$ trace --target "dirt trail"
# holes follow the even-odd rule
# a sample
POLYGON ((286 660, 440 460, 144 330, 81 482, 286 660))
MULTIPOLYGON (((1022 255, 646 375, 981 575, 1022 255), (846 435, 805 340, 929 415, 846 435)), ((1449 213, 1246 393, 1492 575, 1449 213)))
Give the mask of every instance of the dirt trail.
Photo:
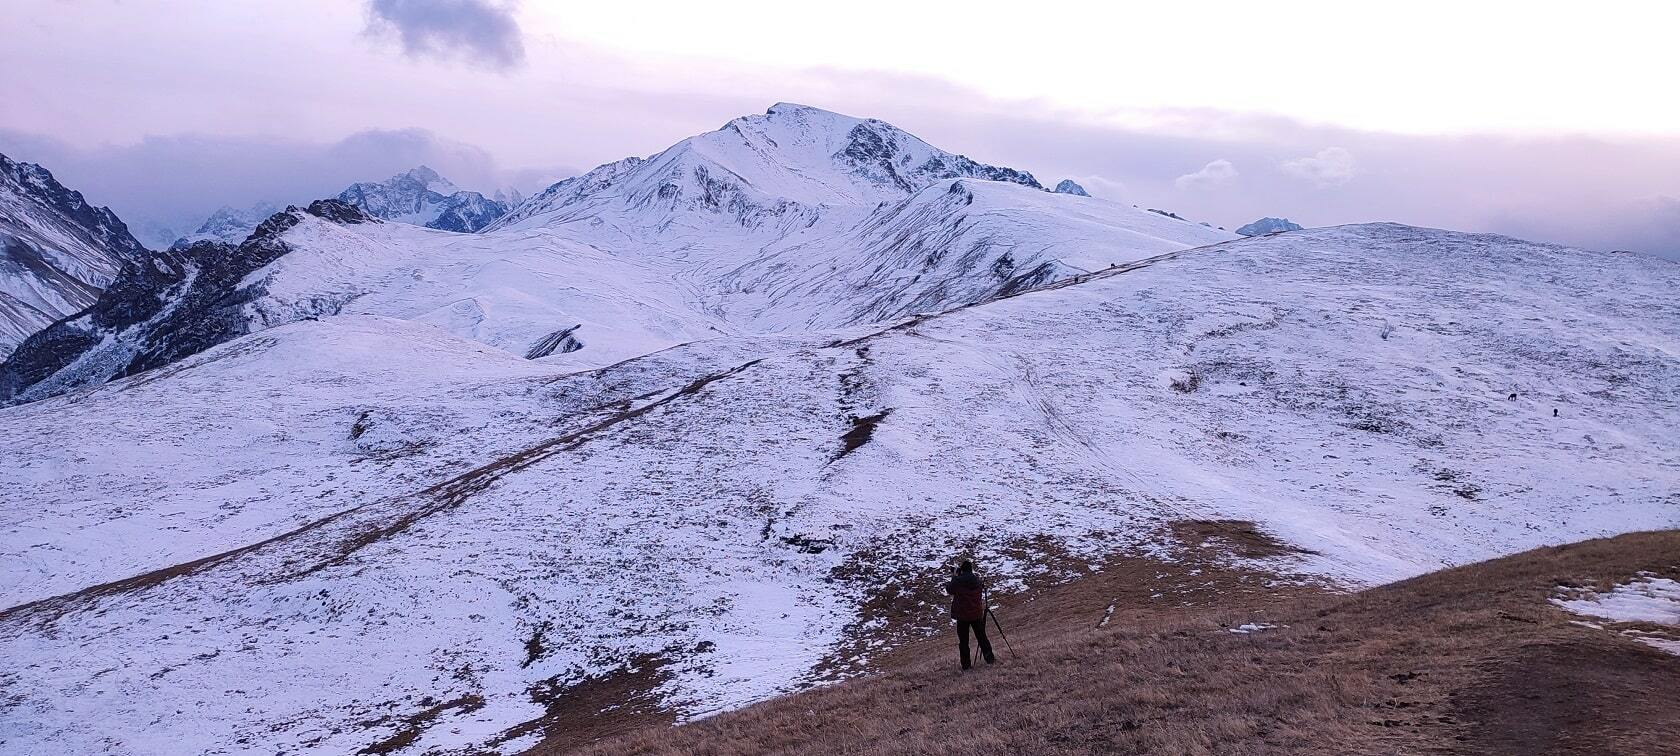
POLYGON ((287 544, 376 509, 418 500, 419 506, 370 524, 353 528, 351 533, 331 544, 324 554, 299 567, 298 560, 284 563, 292 569, 265 576, 265 582, 280 582, 305 576, 343 563, 362 548, 401 533, 427 517, 458 507, 472 496, 505 477, 565 451, 573 450, 613 427, 641 417, 681 399, 695 395, 711 383, 731 377, 762 362, 760 358, 724 370, 704 375, 654 401, 618 412, 592 424, 480 466, 418 492, 359 505, 310 522, 292 530, 252 544, 112 582, 92 586, 74 592, 18 605, 0 612, 0 627, 21 624, 49 625, 68 612, 109 596, 143 590, 180 577, 202 573, 212 568, 266 548, 287 544))

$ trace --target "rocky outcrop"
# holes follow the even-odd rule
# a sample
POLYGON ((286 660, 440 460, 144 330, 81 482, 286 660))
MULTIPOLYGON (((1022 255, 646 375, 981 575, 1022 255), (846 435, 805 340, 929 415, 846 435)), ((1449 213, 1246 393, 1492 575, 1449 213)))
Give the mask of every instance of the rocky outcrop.
POLYGON ((261 283, 246 283, 245 277, 291 251, 281 237, 308 216, 340 224, 374 221, 360 209, 336 200, 319 200, 304 208, 290 207, 262 222, 241 245, 204 241, 178 246, 126 265, 93 304, 72 317, 61 320, 25 340, 0 367, 0 404, 34 400, 86 385, 93 385, 166 365, 255 330, 245 305, 263 294, 261 283))
POLYGON ((1075 195, 1085 197, 1090 197, 1089 193, 1079 184, 1070 179, 1064 179, 1057 184, 1053 190, 1055 193, 1075 195))
POLYGON ((1276 233, 1303 230, 1302 226, 1294 223, 1285 218, 1266 217, 1241 227, 1235 232, 1243 236, 1259 236, 1276 233))

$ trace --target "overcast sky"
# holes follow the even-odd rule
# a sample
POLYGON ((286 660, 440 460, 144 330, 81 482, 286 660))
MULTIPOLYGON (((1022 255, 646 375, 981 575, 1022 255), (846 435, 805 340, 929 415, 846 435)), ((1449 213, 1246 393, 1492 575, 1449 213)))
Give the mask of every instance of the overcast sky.
POLYGON ((0 153, 41 163, 146 234, 180 232, 220 205, 300 201, 425 163, 469 188, 532 188, 625 155, 645 155, 781 100, 889 120, 943 148, 1033 172, 1047 183, 1071 176, 1098 195, 1232 227, 1265 215, 1287 216, 1308 225, 1380 220, 1500 233, 1600 248, 1632 248, 1680 257, 1680 99, 1672 95, 1680 12, 1667 3, 1406 2, 1385 11, 1347 2, 1083 3, 872 2, 594 3, 476 0, 57 0, 0 0, 9 31, 0 59, 0 153))

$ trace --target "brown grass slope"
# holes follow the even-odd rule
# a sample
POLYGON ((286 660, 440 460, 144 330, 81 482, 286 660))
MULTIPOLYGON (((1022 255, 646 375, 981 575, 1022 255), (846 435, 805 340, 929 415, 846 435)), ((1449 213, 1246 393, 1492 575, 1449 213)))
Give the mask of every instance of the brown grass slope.
POLYGON ((1608 587, 1644 571, 1680 578, 1680 530, 1627 535, 1538 550, 1345 595, 1295 583, 1274 583, 1210 558, 1170 563, 1119 557, 1091 577, 1017 597, 1000 607, 1015 655, 993 633, 1000 664, 958 674, 953 639, 941 636, 910 644, 882 662, 883 672, 674 728, 651 726, 585 746, 554 740, 538 752, 607 754, 878 753, 948 754, 1563 753, 1680 754, 1680 659, 1605 630, 1581 626, 1547 601, 1563 586, 1608 587), (1251 620, 1281 626, 1245 635, 1228 629, 1251 620), (1098 627, 1110 604, 1117 608, 1108 624, 1098 627))

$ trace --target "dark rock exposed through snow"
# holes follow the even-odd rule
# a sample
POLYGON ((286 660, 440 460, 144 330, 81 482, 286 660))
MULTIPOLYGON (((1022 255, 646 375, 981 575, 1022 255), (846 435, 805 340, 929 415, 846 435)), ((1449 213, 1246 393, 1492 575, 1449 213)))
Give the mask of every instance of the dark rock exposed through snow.
POLYGON ((1237 229, 1237 233, 1244 236, 1259 236, 1274 233, 1303 230, 1303 227, 1285 218, 1265 217, 1237 229))
POLYGON ((336 200, 317 200, 304 209, 292 207, 267 219, 240 245, 203 241, 152 254, 146 261, 127 264, 92 306, 29 337, 0 367, 0 402, 26 401, 135 374, 179 360, 256 329, 244 305, 264 293, 260 283, 244 284, 243 278, 291 251, 278 237, 310 215, 340 224, 374 221, 358 208, 336 200))
POLYGON ((47 325, 92 304, 125 264, 144 260, 148 253, 120 219, 107 208, 93 206, 78 192, 61 185, 46 168, 0 156, 0 358, 4 358, 21 341, 47 325))
POLYGON ((1070 179, 1064 179, 1056 185, 1053 191, 1057 193, 1088 197, 1091 195, 1079 184, 1070 179))

